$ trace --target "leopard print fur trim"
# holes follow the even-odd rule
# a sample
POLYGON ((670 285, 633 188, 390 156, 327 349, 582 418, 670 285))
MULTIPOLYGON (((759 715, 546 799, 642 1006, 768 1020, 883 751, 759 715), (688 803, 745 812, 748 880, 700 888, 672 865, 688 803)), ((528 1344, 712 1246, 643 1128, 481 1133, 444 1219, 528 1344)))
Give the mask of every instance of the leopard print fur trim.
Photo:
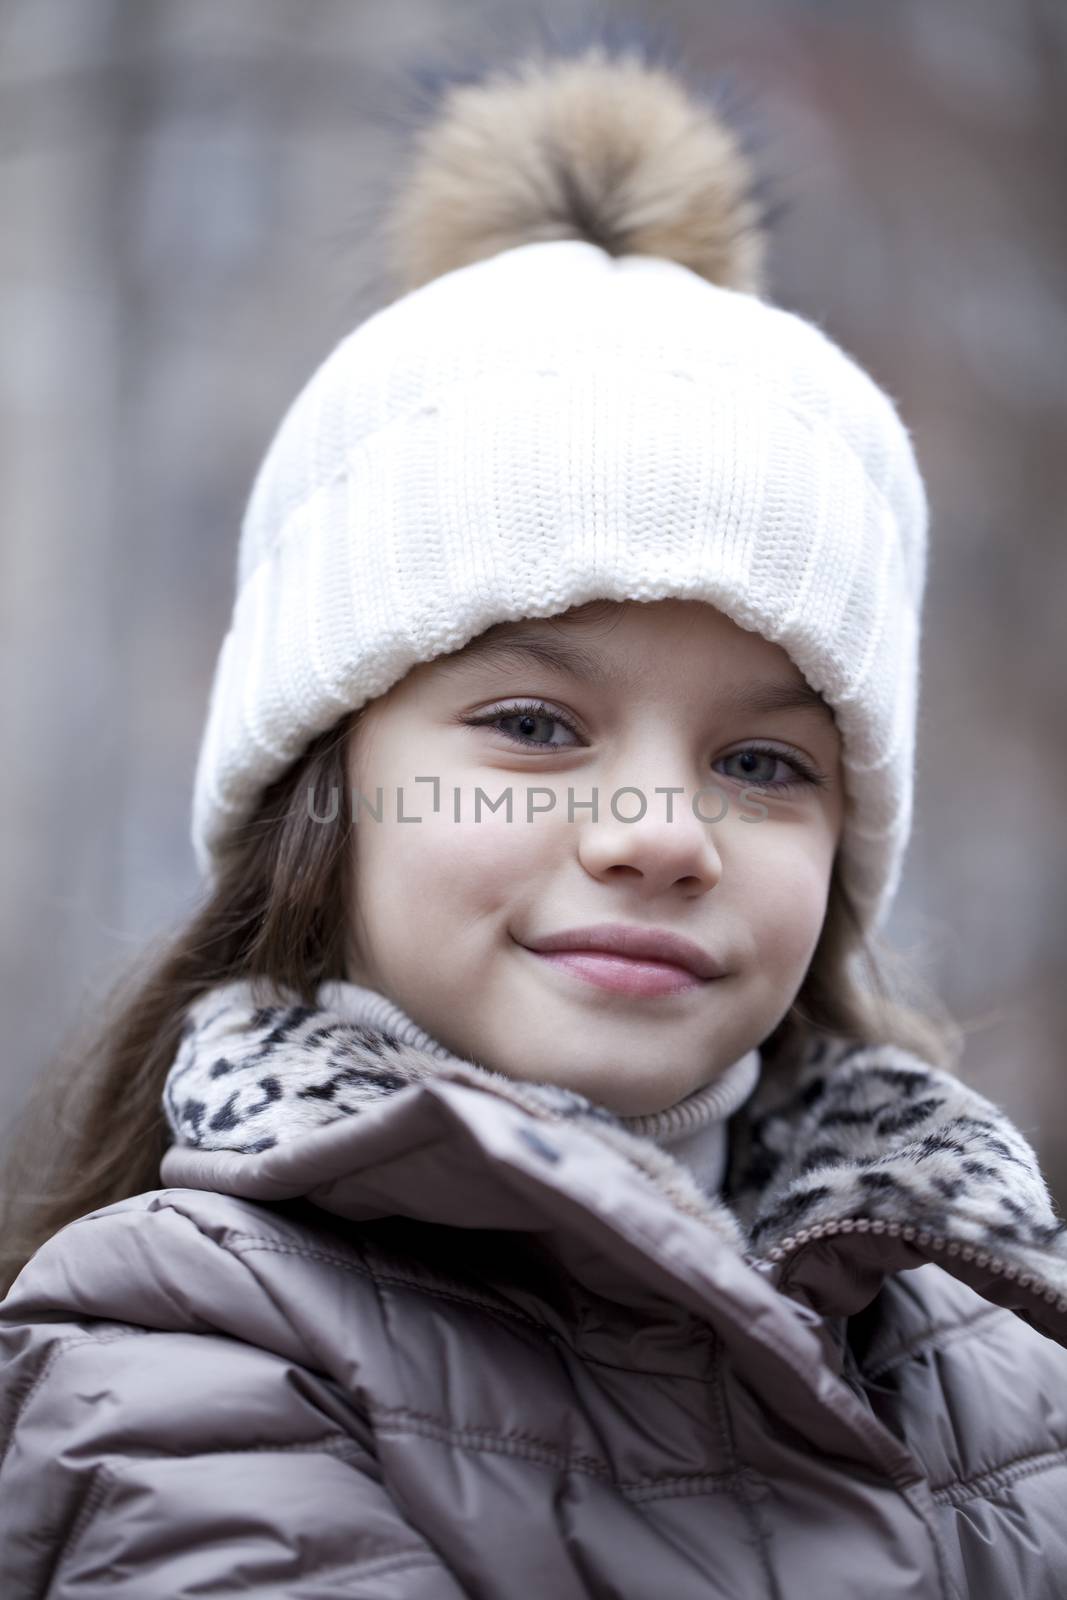
POLYGON ((858 1046, 824 1039, 816 1042, 793 1076, 787 1094, 769 1073, 737 1121, 725 1191, 730 1205, 747 1230, 754 1250, 765 1252, 789 1236, 839 1218, 885 1219, 975 1244, 1032 1268, 1067 1294, 1067 1222, 1058 1217, 1034 1151, 1019 1130, 997 1106, 950 1073, 929 1066, 907 1050, 892 1046, 858 1046))

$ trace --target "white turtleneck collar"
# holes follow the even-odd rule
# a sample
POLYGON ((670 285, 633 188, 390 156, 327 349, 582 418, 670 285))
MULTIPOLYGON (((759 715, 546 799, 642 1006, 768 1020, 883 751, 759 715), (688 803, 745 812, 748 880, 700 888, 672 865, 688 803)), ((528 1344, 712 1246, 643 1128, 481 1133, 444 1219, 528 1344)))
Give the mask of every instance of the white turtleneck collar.
MULTIPOLYGON (((728 1156, 726 1124, 728 1120, 753 1093, 760 1075, 761 1061, 758 1047, 754 1047, 712 1081, 671 1106, 655 1113, 620 1118, 628 1131, 650 1139, 688 1167, 707 1194, 720 1190, 728 1156)), ((404 1042, 444 1060, 456 1061, 454 1054, 415 1023, 398 1005, 377 991, 343 980, 331 980, 318 987, 319 1003, 353 1021, 396 1036, 404 1042)))

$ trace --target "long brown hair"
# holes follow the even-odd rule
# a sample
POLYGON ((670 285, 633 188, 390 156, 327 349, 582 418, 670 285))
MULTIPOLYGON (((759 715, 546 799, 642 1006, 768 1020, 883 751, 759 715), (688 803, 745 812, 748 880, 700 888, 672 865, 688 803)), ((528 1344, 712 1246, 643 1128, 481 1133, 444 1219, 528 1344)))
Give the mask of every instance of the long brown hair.
MULTIPOLYGON (((345 933, 349 919, 348 847, 352 828, 346 749, 358 710, 315 739, 298 761, 266 790, 252 819, 229 838, 206 900, 174 934, 149 946, 105 996, 91 1025, 78 1025, 45 1070, 9 1130, 0 1178, 0 1297, 39 1245, 68 1223, 96 1209, 160 1186, 159 1163, 170 1139, 160 1097, 176 1052, 185 1009, 206 989, 239 978, 263 979, 265 1003, 274 984, 286 985, 310 1006, 320 982, 345 976, 345 933), (326 804, 336 820, 322 823, 326 804)), ((887 945, 865 937, 834 866, 822 934, 803 984, 788 1012, 760 1049, 769 1067, 803 1047, 815 1031, 869 1043, 894 1042, 949 1070, 956 1069, 962 1032, 887 945)), ((576 609, 599 616, 597 603, 576 609)))
POLYGON ((67 1223, 95 1209, 160 1185, 159 1163, 170 1139, 160 1100, 165 1078, 176 1052, 185 1009, 202 993, 217 984, 245 977, 289 986, 309 1005, 320 981, 344 976, 344 932, 347 922, 345 856, 350 827, 346 805, 338 805, 338 822, 327 827, 320 822, 336 795, 347 795, 344 747, 358 713, 350 714, 312 743, 298 762, 266 790, 251 822, 235 832, 218 863, 213 888, 188 920, 170 935, 149 945, 104 996, 95 1017, 75 1028, 42 1073, 7 1133, 0 1177, 0 1297, 38 1246, 67 1223))

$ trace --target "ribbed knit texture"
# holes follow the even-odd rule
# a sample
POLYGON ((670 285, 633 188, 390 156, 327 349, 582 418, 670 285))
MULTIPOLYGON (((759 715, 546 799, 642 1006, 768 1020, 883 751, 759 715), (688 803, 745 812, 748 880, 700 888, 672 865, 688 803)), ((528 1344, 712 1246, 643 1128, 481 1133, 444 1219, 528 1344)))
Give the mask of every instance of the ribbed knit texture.
MULTIPOLYGON (((758 1048, 753 1048, 709 1083, 668 1108, 655 1113, 621 1118, 628 1131, 651 1139, 688 1167, 707 1194, 720 1189, 728 1157, 727 1120, 753 1093, 760 1078, 761 1059, 758 1048)), ((339 979, 321 983, 317 991, 318 1005, 351 1021, 393 1034, 403 1042, 447 1061, 460 1059, 413 1021, 399 1006, 378 991, 339 979)))
POLYGON ((679 264, 650 256, 613 256, 583 240, 525 244, 444 275, 373 315, 337 346, 291 405, 260 467, 242 529, 234 616, 218 665, 195 783, 193 841, 200 867, 210 875, 220 847, 312 737, 397 682, 416 664, 455 650, 495 622, 554 615, 588 600, 700 599, 782 647, 837 713, 848 802, 841 846, 841 870, 868 930, 883 920, 897 886, 911 821, 920 617, 926 558, 926 501, 907 433, 885 393, 815 326, 750 294, 715 286, 679 264))

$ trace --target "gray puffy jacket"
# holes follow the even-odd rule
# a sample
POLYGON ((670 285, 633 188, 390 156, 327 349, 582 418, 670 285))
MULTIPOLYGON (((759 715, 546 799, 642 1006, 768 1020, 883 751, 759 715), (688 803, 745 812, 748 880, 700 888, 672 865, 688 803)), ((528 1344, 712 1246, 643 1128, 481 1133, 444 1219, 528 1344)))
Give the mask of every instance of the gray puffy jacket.
MULTIPOLYGON (((394 1038, 328 1028, 335 1073, 329 1084, 292 1090, 294 1107, 349 1085, 331 1120, 276 1143, 230 1134, 234 1149, 205 1148, 202 1101, 176 1107, 192 1134, 165 1154, 160 1188, 100 1209, 64 1228, 37 1252, 0 1306, 0 1592, 6 1600, 198 1600, 241 1594, 272 1600, 771 1600, 1065 1599, 1067 1589, 1067 1240, 1026 1139, 987 1099, 900 1050, 821 1045, 788 1077, 768 1075, 732 1124, 727 1199, 705 1197, 682 1166, 578 1095, 431 1058, 394 1038)), ((298 1009, 270 1035, 325 1039, 322 1013, 298 1009)), ((285 1102, 285 1072, 259 1077, 285 1102)))

